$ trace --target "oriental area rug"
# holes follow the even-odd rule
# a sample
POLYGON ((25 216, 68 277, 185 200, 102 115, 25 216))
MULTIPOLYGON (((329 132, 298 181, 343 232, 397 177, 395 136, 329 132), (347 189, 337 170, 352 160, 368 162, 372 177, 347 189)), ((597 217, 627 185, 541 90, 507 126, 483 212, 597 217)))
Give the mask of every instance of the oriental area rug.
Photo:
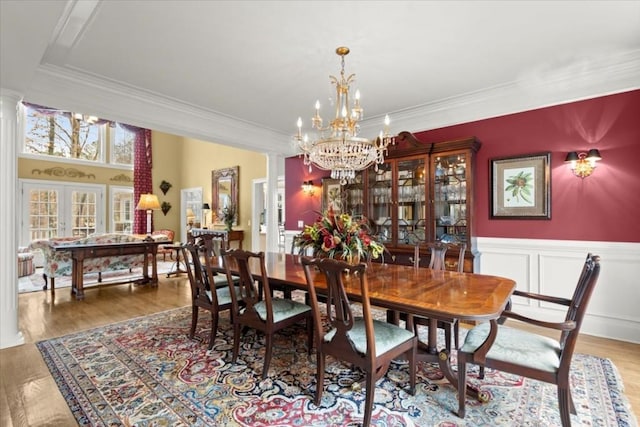
MULTIPOLYGON (((211 322, 209 314, 201 311, 197 332, 198 340, 188 339, 192 308, 186 307, 36 343, 69 407, 80 425, 107 426, 354 426, 362 424, 365 393, 351 385, 362 380, 363 374, 331 358, 327 359, 325 386, 321 405, 317 408, 312 401, 315 391, 315 355, 307 356, 304 325, 276 334, 274 352, 267 379, 261 380, 265 338, 250 330, 243 336, 237 363, 231 364, 232 333, 227 312, 221 315, 219 331, 212 351, 207 351, 207 339, 211 322)), ((386 376, 377 382, 372 421, 375 426, 560 426, 555 386, 488 369, 484 381, 477 380, 477 371, 469 373, 470 381, 489 393, 491 399, 486 404, 468 398, 466 419, 458 419, 456 390, 445 380, 435 364, 419 363, 415 396, 407 394, 408 364, 402 360, 392 363, 386 376)), ((572 366, 571 379, 573 396, 578 415, 572 415, 573 426, 637 426, 623 391, 623 384, 612 361, 576 353, 572 366)))

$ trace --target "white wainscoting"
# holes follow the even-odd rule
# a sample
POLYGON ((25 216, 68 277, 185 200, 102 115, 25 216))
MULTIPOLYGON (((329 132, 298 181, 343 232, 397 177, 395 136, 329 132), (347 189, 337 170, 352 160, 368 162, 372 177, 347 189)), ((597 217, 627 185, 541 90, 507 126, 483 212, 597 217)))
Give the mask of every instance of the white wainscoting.
MULTIPOLYGON (((588 307, 580 333, 640 343, 640 243, 572 241, 493 238, 477 237, 474 245, 477 249, 474 271, 478 273, 502 276, 515 279, 519 290, 570 298, 574 290, 586 256, 589 252, 600 257, 601 271, 597 285, 588 307)), ((531 302, 514 296, 514 310, 528 316, 550 321, 563 320, 565 312, 548 303, 531 302)))

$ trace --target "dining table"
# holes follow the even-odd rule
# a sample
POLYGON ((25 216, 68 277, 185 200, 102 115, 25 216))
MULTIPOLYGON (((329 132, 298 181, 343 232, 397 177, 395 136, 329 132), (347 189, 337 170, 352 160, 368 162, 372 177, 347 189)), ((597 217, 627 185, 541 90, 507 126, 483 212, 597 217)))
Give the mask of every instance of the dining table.
MULTIPOLYGON (((423 317, 429 319, 429 325, 426 342, 421 342, 418 353, 418 360, 437 363, 447 380, 457 388, 457 374, 452 373, 450 352, 443 348, 439 349, 437 339, 437 321, 447 321, 490 322, 490 332, 486 340, 475 354, 477 362, 482 363, 496 336, 498 325, 498 320, 508 303, 516 285, 514 280, 498 276, 441 270, 387 263, 369 262, 366 270, 370 303, 377 307, 423 317)), ((308 288, 301 262, 301 255, 267 252, 265 256, 265 264, 270 284, 275 284, 303 291, 308 288)), ((358 301, 361 296, 359 279, 345 274, 344 280, 345 290, 350 300, 358 301)), ((319 272, 312 273, 317 293, 321 295, 327 289, 325 280, 319 272)), ((220 272, 225 271, 222 257, 215 257, 213 268, 220 272)), ((260 267, 257 263, 250 268, 258 280, 260 267)), ((468 387, 468 394, 479 397, 476 389, 468 387)), ((232 272, 235 266, 230 265, 232 272)))

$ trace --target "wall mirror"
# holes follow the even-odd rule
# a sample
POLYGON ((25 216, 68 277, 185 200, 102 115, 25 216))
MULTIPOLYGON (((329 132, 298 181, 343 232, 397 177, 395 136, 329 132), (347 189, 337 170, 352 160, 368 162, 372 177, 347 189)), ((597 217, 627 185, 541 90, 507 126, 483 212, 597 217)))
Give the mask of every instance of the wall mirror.
POLYGON ((216 214, 215 224, 224 224, 222 217, 222 210, 226 207, 232 206, 235 207, 236 216, 233 225, 238 225, 239 216, 238 189, 239 166, 236 166, 228 168, 212 170, 212 212, 216 214))

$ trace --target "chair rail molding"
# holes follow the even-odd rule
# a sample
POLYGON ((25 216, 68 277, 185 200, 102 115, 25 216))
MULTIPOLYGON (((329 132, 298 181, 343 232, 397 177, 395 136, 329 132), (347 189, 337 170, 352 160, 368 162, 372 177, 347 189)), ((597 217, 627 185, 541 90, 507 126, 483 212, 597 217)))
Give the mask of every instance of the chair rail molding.
MULTIPOLYGON (((477 254, 474 272, 507 277, 516 280, 518 290, 571 298, 587 252, 600 256, 602 269, 598 283, 594 291, 581 331, 586 334, 632 342, 640 344, 640 315, 636 307, 640 299, 640 287, 637 282, 640 275, 640 243, 522 239, 477 237, 476 242, 477 254)), ((563 320, 565 312, 542 302, 527 301, 514 297, 513 303, 518 306, 517 311, 525 315, 552 321, 563 320)))

